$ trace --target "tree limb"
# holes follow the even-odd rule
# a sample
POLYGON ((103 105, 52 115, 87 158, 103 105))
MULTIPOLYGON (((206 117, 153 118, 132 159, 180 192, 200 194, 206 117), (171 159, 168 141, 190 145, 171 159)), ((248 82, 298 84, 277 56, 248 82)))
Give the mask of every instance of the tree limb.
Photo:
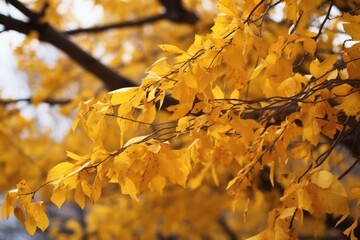
MULTIPOLYGON (((5 105, 14 104, 20 102, 32 102, 33 100, 34 99, 30 97, 30 98, 13 99, 3 100, 5 99, 0 99, 0 105, 5 105)), ((74 100, 70 99, 63 99, 59 100, 53 99, 45 99, 40 102, 47 103, 50 105, 65 105, 70 103, 74 100)))
POLYGON ((123 22, 118 23, 106 24, 101 26, 97 26, 88 28, 82 28, 71 30, 65 31, 66 34, 71 35, 79 34, 84 33, 96 33, 103 32, 109 30, 123 28, 128 27, 132 27, 141 26, 145 24, 152 23, 156 22, 160 20, 168 20, 173 22, 180 23, 193 24, 199 20, 197 16, 193 13, 185 9, 183 5, 181 0, 160 0, 160 3, 165 7, 165 12, 154 16, 147 17, 143 19, 123 22))
POLYGON ((195 14, 185 9, 182 3, 182 0, 159 0, 159 1, 163 6, 165 9, 165 15, 168 20, 179 23, 185 23, 192 24, 196 23, 199 19, 195 14))
POLYGON ((141 26, 145 24, 152 23, 156 22, 163 19, 167 19, 165 14, 159 14, 159 15, 148 17, 140 20, 128 21, 119 23, 105 24, 107 25, 98 26, 87 28, 82 28, 71 30, 70 30, 63 32, 69 35, 74 35, 82 33, 97 33, 102 32, 116 28, 118 29, 121 28, 132 27, 141 26))
MULTIPOLYGON (((47 6, 45 4, 43 10, 39 14, 34 12, 17 0, 8 0, 7 2, 16 8, 29 18, 29 22, 24 22, 2 14, 0 14, 0 24, 4 25, 5 30, 13 30, 24 34, 28 34, 32 31, 37 31, 39 34, 39 40, 49 43, 61 50, 86 70, 94 75, 104 83, 109 90, 114 90, 119 88, 135 86, 137 85, 135 83, 106 66, 68 39, 66 35, 58 31, 49 24, 47 23, 42 23, 38 21, 47 6)), ((195 23, 198 19, 196 15, 186 10, 183 6, 181 0, 166 0, 168 1, 159 0, 166 10, 164 14, 133 22, 134 25, 144 24, 148 22, 154 22, 165 18, 171 21, 182 23, 195 23)), ((177 103, 173 98, 166 96, 162 109, 177 103)), ((73 32, 80 31, 78 30, 73 30, 73 32)), ((129 22, 123 24, 129 24, 129 22)))
POLYGON ((23 4, 16 0, 9 0, 8 2, 22 12, 29 18, 29 22, 25 22, 0 14, 0 24, 4 25, 6 30, 14 30, 21 33, 28 34, 32 31, 37 31, 39 35, 40 40, 51 44, 61 50, 81 66, 88 71, 104 82, 104 83, 109 90, 112 90, 124 87, 135 86, 137 85, 135 83, 125 77, 120 75, 99 61, 68 39, 66 35, 53 28, 50 24, 38 22, 38 15, 27 8, 23 4))

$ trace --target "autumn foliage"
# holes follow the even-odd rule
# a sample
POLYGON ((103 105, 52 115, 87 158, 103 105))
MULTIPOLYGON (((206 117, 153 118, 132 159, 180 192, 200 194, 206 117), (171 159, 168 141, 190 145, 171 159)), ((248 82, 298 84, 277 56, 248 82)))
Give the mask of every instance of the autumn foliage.
MULTIPOLYGON (((303 236, 326 236, 328 230, 334 228, 354 240, 360 212, 360 196, 359 173, 354 170, 360 161, 360 32, 359 1, 257 0, 242 1, 219 0, 218 11, 210 32, 195 35, 190 44, 176 42, 157 46, 167 54, 158 53, 159 59, 148 65, 140 85, 120 88, 107 93, 94 94, 85 85, 75 100, 61 108, 68 115, 80 100, 72 129, 56 152, 37 162, 39 170, 51 157, 60 158, 47 167, 46 179, 40 177, 28 185, 29 174, 6 194, 2 207, 2 218, 7 219, 14 214, 32 236, 38 227, 43 231, 48 227, 49 221, 45 210, 49 200, 59 208, 66 202, 74 201, 83 209, 87 209, 87 225, 77 231, 77 235, 95 239, 147 239, 173 236, 188 239, 207 237, 214 239, 240 238, 261 239, 296 239, 303 236), (66 151, 67 159, 58 157, 66 151), (328 225, 328 218, 335 219, 332 224, 328 225), (339 228, 346 221, 349 225, 339 228)), ((34 95, 33 105, 47 100, 53 90, 42 81, 42 91, 34 95)), ((53 77, 59 77, 59 85, 83 76, 72 70, 75 75, 59 75, 56 69, 53 77)), ((124 60, 120 53, 109 63, 115 65, 124 60)), ((41 133, 38 138, 18 139, 13 141, 41 141, 41 133)), ((72 84, 68 84, 59 95, 63 97, 72 84)), ((133 66, 131 76, 139 72, 139 66, 133 66)), ((55 66, 66 70, 65 61, 55 66)), ((26 41, 36 38, 36 33, 31 33, 26 41)), ((10 111, 2 106, 1 115, 10 111)), ((54 21, 50 15, 42 21, 54 21)), ((87 38, 90 47, 96 42, 87 38)), ((167 29, 159 25, 154 30, 167 29)), ((116 45, 110 42, 112 53, 116 45)), ((146 11, 138 4, 138 11, 146 11)), ((6 178, 15 178, 10 172, 6 178)), ((103 3, 105 8, 112 5, 103 3)))

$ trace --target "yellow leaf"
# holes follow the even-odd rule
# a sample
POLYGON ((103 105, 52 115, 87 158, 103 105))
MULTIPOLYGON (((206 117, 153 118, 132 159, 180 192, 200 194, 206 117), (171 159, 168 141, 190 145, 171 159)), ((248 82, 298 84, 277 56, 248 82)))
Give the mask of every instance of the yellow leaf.
POLYGON ((66 185, 74 183, 75 178, 69 178, 72 177, 83 170, 85 168, 90 165, 90 161, 84 161, 74 164, 68 162, 64 162, 57 165, 50 170, 48 175, 47 182, 54 184, 52 185, 56 185, 63 181, 64 181, 65 186, 66 185))
POLYGON ((348 198, 351 199, 359 199, 360 201, 360 187, 356 187, 352 189, 351 188, 348 198))
POLYGON ((307 187, 312 203, 312 209, 316 214, 316 212, 323 213, 329 213, 345 215, 349 214, 349 208, 348 204, 347 197, 332 191, 331 189, 323 189, 314 184, 310 183, 307 187))
POLYGON ((319 133, 321 132, 321 128, 318 123, 313 117, 309 116, 303 120, 303 124, 302 139, 304 140, 308 140, 313 146, 317 146, 319 139, 319 133))
MULTIPOLYGON (((152 74, 150 75, 154 77, 152 78, 161 78, 158 76, 162 76, 174 69, 173 66, 169 65, 167 61, 167 57, 162 57, 164 58, 161 58, 156 61, 146 70, 148 72, 152 74)), ((142 82, 146 84, 149 83, 147 82, 149 81, 142 82)), ((191 57, 189 56, 185 57, 187 58, 191 57)), ((183 56, 185 55, 181 55, 179 56, 183 56)))
POLYGON ((186 73, 180 72, 179 75, 179 79, 181 79, 185 82, 183 83, 190 88, 195 89, 198 87, 197 80, 198 80, 198 76, 195 76, 193 71, 194 67, 191 66, 189 71, 185 72, 186 73))
POLYGON ((67 157, 68 157, 74 160, 78 161, 82 161, 88 159, 88 157, 86 156, 80 156, 72 152, 68 151, 66 151, 67 155, 67 157))
POLYGON ((14 214, 19 221, 23 224, 25 224, 25 216, 22 209, 18 207, 16 207, 14 211, 14 214))
POLYGON ((79 175, 79 182, 80 180, 82 190, 84 194, 90 198, 91 194, 91 190, 88 184, 87 179, 87 173, 85 172, 80 172, 79 175))
POLYGON ((157 106, 154 105, 150 106, 151 107, 145 109, 143 113, 141 114, 137 120, 137 121, 144 122, 150 124, 153 122, 156 116, 156 107, 157 106))
POLYGON ((143 142, 148 136, 149 135, 143 135, 145 136, 140 136, 129 139, 124 145, 123 148, 125 148, 137 143, 143 142))
POLYGON ((355 92, 345 97, 341 98, 342 103, 334 107, 337 109, 342 110, 344 111, 346 115, 351 116, 358 116, 360 113, 360 94, 359 92, 355 92))
POLYGON ((35 234, 36 228, 36 222, 33 216, 28 214, 25 219, 25 227, 27 232, 32 236, 35 234))
POLYGON ((74 120, 71 127, 71 128, 74 133, 76 129, 80 120, 80 117, 77 115, 74 120))
MULTIPOLYGON (((230 99, 234 99, 235 100, 239 99, 240 95, 240 94, 239 90, 235 89, 235 91, 234 89, 230 96, 230 99)), ((231 103, 235 104, 238 102, 236 101, 231 101, 231 103)))
POLYGON ((259 123, 254 120, 250 119, 242 119, 237 116, 232 116, 232 119, 230 123, 233 128, 245 139, 249 141, 250 141, 255 138, 254 137, 255 129, 261 127, 259 123))
POLYGON ((147 145, 147 150, 151 152, 156 154, 160 151, 161 147, 161 144, 159 143, 155 143, 153 144, 152 144, 148 146, 147 145))
POLYGON ((169 44, 161 44, 157 46, 159 47, 163 50, 171 53, 186 54, 188 53, 182 50, 176 46, 169 44))
POLYGON ((341 69, 339 72, 339 76, 341 80, 345 80, 349 78, 349 74, 348 73, 347 68, 343 68, 345 69, 341 69))
POLYGON ((32 203, 31 206, 32 204, 31 210, 32 208, 32 212, 28 211, 28 214, 32 214, 33 215, 36 222, 36 226, 42 230, 43 231, 45 231, 49 224, 49 220, 45 212, 44 207, 42 202, 38 202, 36 203, 32 203))
POLYGON ((233 0, 220 0, 219 3, 218 7, 220 11, 232 17, 238 17, 238 10, 236 4, 237 3, 233 0))
POLYGON ((162 176, 158 175, 156 175, 151 181, 149 184, 149 188, 152 190, 154 190, 158 192, 158 193, 162 195, 162 193, 166 183, 166 178, 162 176))
MULTIPOLYGON (((279 58, 274 54, 270 54, 266 59, 266 65, 267 63, 266 72, 267 77, 276 83, 280 83, 282 81, 289 78, 293 76, 292 67, 292 62, 288 60, 283 58, 279 58)), ((273 87, 275 86, 270 86, 273 87)))
POLYGON ((346 52, 343 54, 343 58, 345 62, 348 62, 347 67, 348 78, 353 79, 359 79, 360 77, 360 70, 359 72, 360 66, 360 61, 358 60, 360 57, 360 42, 356 43, 349 48, 346 48, 346 52))
POLYGON ((14 208, 18 198, 18 193, 17 189, 16 189, 9 191, 6 195, 4 200, 2 206, 1 214, 2 220, 8 219, 13 213, 14 212, 14 208))
POLYGON ((330 73, 330 69, 331 71, 334 67, 334 65, 338 57, 337 55, 331 55, 322 62, 321 63, 316 59, 310 63, 310 72, 315 78, 319 78, 324 76, 327 74, 325 73, 330 73))
POLYGON ((297 80, 293 77, 291 77, 282 81, 278 87, 278 95, 281 96, 290 97, 294 95, 300 91, 301 86, 297 80))
POLYGON ((126 177, 125 176, 123 184, 122 182, 121 185, 121 189, 123 194, 127 194, 130 195, 131 198, 137 201, 138 201, 137 194, 138 192, 136 187, 134 183, 130 178, 126 177))
POLYGON ((316 50, 316 46, 317 44, 315 40, 311 38, 306 38, 304 41, 304 47, 305 51, 309 52, 312 56, 313 56, 316 50))
POLYGON ((309 211, 311 210, 311 199, 306 188, 304 183, 300 183, 298 184, 293 184, 288 187, 285 192, 284 196, 280 199, 286 206, 293 207, 297 207, 297 208, 309 211))
POLYGON ((295 211, 297 211, 297 208, 295 207, 290 207, 283 209, 280 215, 279 214, 279 218, 284 219, 291 217, 294 215, 295 211))
POLYGON ((51 201, 59 208, 61 207, 64 202, 66 198, 67 193, 66 188, 63 188, 59 187, 55 189, 51 197, 51 201))
POLYGON ((221 88, 217 85, 212 89, 213 94, 215 99, 224 99, 224 94, 221 88))
POLYGON ((195 97, 196 92, 194 89, 190 88, 185 85, 184 81, 180 81, 175 86, 172 91, 172 92, 171 96, 179 100, 179 104, 168 107, 167 110, 173 112, 173 114, 169 119, 168 121, 170 121, 178 119, 178 118, 183 116, 189 112, 192 108, 195 97))
POLYGON ((192 121, 193 123, 194 117, 190 116, 186 116, 181 118, 178 121, 177 125, 176 130, 181 132, 185 131, 189 126, 190 128, 191 122, 192 121))
POLYGON ((81 182, 78 182, 78 183, 75 190, 74 199, 78 205, 79 205, 81 209, 84 209, 85 203, 85 196, 83 190, 82 191, 82 186, 81 182))
POLYGON ((159 174, 167 177, 172 182, 180 185, 185 186, 187 178, 189 174, 190 170, 190 166, 189 161, 190 157, 188 151, 185 152, 181 150, 171 150, 170 147, 164 144, 158 156, 159 166, 159 174))
POLYGON ((334 179, 334 177, 330 172, 326 171, 320 171, 311 175, 311 182, 322 188, 328 188, 331 186, 334 179))
POLYGON ((296 206, 300 209, 303 209, 309 211, 311 210, 311 203, 312 205, 311 199, 307 190, 303 188, 296 192, 296 193, 298 201, 298 206, 296 206))
POLYGON ((312 202, 312 211, 316 214, 317 212, 322 213, 329 213, 345 215, 349 214, 349 210, 348 201, 345 189, 339 180, 333 175, 327 171, 323 170, 315 172, 311 176, 311 182, 307 185, 307 189, 312 202))
POLYGON ((136 93, 138 89, 137 87, 126 87, 128 88, 123 88, 110 92, 111 96, 111 101, 110 101, 112 105, 116 105, 123 104, 128 102, 135 97, 136 93))
POLYGON ((316 3, 314 1, 310 0, 301 0, 299 6, 299 7, 305 14, 309 14, 309 13, 311 14, 315 9, 316 11, 316 3))
POLYGON ((343 24, 344 29, 347 34, 351 36, 352 40, 357 41, 359 41, 360 39, 360 23, 349 23, 351 24, 345 23, 347 24, 343 24))
POLYGON ((99 174, 97 174, 97 175, 94 182, 92 187, 91 198, 94 201, 92 202, 96 202, 100 197, 101 195, 102 185, 101 187, 102 183, 101 178, 100 179, 99 174))
POLYGON ((296 0, 286 0, 285 3, 285 13, 286 17, 294 23, 295 23, 298 17, 298 1, 296 0))
POLYGON ((336 79, 338 76, 338 70, 336 69, 332 71, 328 74, 327 79, 328 80, 336 79))
POLYGON ((60 178, 64 176, 70 172, 73 169, 74 165, 74 164, 67 162, 64 162, 60 163, 55 166, 49 171, 47 179, 47 182, 51 182, 60 178))

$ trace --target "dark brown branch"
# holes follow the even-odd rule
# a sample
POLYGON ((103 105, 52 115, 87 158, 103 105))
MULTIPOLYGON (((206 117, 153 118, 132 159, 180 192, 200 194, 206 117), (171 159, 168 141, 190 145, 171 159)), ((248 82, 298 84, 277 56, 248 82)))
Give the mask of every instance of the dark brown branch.
MULTIPOLYGON (((43 9, 39 15, 29 9, 17 0, 9 0, 8 3, 12 5, 29 18, 29 22, 25 22, 0 14, 0 24, 4 25, 4 30, 13 30, 24 34, 28 34, 34 30, 38 32, 40 40, 51 44, 61 50, 86 70, 98 77, 106 86, 110 90, 137 85, 132 81, 120 75, 90 55, 68 39, 66 35, 58 31, 48 24, 37 22, 43 13, 43 9)), ((169 0, 167 1, 161 1, 166 10, 165 14, 153 18, 152 21, 159 20, 165 18, 175 22, 194 23, 199 19, 194 14, 186 10, 183 6, 181 0, 169 0)), ((177 103, 173 98, 166 96, 162 109, 177 103)), ((42 8, 46 10, 46 5, 42 8)))
POLYGON ((360 11, 360 6, 357 1, 351 1, 337 0, 333 0, 334 4, 337 8, 343 12, 346 12, 352 15, 359 15, 360 11))
POLYGON ((28 24, 24 22, 11 18, 11 17, 0 14, 0 24, 4 26, 4 30, 14 30, 20 33, 27 34, 29 34, 30 30, 28 24))
POLYGON ((163 6, 165 9, 165 16, 168 20, 179 23, 183 23, 192 24, 196 23, 199 19, 195 14, 185 9, 182 3, 182 0, 159 0, 159 1, 163 6))
POLYGON ((165 14, 160 14, 158 15, 149 17, 139 20, 129 21, 118 23, 107 24, 102 26, 98 26, 87 28, 82 28, 71 30, 70 30, 63 32, 69 35, 72 35, 84 33, 96 33, 103 32, 109 30, 122 28, 131 27, 135 27, 145 25, 143 24, 153 23, 163 19, 167 19, 165 14))
POLYGON ((360 160, 360 156, 358 156, 356 160, 351 164, 349 168, 344 171, 338 178, 338 180, 339 180, 343 179, 346 175, 350 173, 357 164, 359 164, 360 160))
POLYGON ((261 0, 251 11, 248 16, 244 22, 244 24, 246 23, 250 24, 249 23, 251 19, 251 17, 256 10, 265 2, 265 0, 261 0))
MULTIPOLYGON (((12 99, 6 100, 0 99, 0 105, 5 105, 14 104, 20 102, 31 102, 34 100, 31 98, 22 98, 20 99, 12 99)), ((45 99, 40 102, 47 103, 50 105, 65 105, 70 103, 73 101, 70 99, 57 100, 55 99, 45 99)))
POLYGON ((66 34, 71 35, 79 34, 84 33, 96 33, 103 32, 109 30, 130 27, 134 27, 141 26, 145 24, 152 23, 165 19, 173 22, 182 23, 193 24, 198 21, 198 17, 193 13, 185 9, 182 4, 182 0, 160 0, 160 3, 164 6, 165 10, 164 14, 160 14, 153 16, 147 17, 143 19, 123 22, 118 23, 106 24, 101 26, 97 26, 88 28, 83 28, 65 31, 66 34))
MULTIPOLYGON (((103 64, 73 43, 63 34, 57 31, 49 25, 41 23, 31 24, 0 14, 0 24, 4 25, 5 30, 13 30, 25 34, 29 34, 33 30, 38 30, 40 40, 50 43, 64 52, 70 57, 74 60, 85 69, 92 73, 96 76, 102 81, 103 81, 109 90, 114 90, 119 88, 132 86, 136 86, 133 82, 118 74, 103 64)), ((167 96, 162 107, 163 109, 178 103, 172 98, 167 96)), ((51 105, 53 103, 47 102, 51 105)))
POLYGON ((135 86, 135 84, 130 80, 120 75, 99 61, 68 39, 66 35, 58 31, 48 24, 38 22, 38 15, 27 8, 19 2, 15 0, 9 0, 8 2, 25 14, 29 17, 29 22, 25 22, 11 18, 11 17, 0 14, 0 24, 4 25, 6 30, 14 30, 21 33, 28 34, 32 31, 38 31, 40 40, 51 44, 61 50, 81 66, 104 82, 108 89, 112 90, 124 87, 135 86))
POLYGON ((330 4, 326 15, 324 19, 319 28, 319 30, 317 34, 313 39, 316 41, 320 36, 322 33, 323 28, 324 28, 326 22, 328 22, 326 21, 330 19, 330 13, 333 6, 333 1, 330 1, 330 4))
POLYGON ((40 15, 34 12, 29 9, 24 5, 20 2, 16 0, 6 0, 7 3, 11 5, 17 9, 27 17, 34 20, 38 18, 40 15))

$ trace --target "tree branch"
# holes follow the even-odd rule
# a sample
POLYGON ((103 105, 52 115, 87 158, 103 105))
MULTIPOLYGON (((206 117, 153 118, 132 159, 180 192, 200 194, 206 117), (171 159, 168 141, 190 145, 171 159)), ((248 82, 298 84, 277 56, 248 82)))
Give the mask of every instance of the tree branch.
POLYGON ((25 22, 11 18, 11 17, 0 14, 0 24, 4 25, 6 30, 14 30, 21 33, 29 34, 29 32, 34 30, 38 32, 40 40, 51 44, 61 50, 81 66, 88 71, 104 82, 104 83, 109 90, 112 90, 124 87, 137 86, 133 82, 125 77, 120 75, 99 61, 68 39, 66 35, 58 31, 48 24, 38 22, 38 15, 27 8, 23 4, 16 0, 8 0, 8 2, 29 17, 29 22, 25 22))
POLYGON ((183 23, 192 24, 196 23, 199 19, 195 14, 185 9, 182 3, 182 0, 159 0, 159 1, 163 6, 165 9, 165 15, 168 20, 179 23, 183 23))
MULTIPOLYGON (((16 8, 29 18, 29 22, 25 22, 0 14, 0 24, 4 25, 5 30, 13 30, 24 34, 28 34, 32 31, 37 31, 39 34, 39 40, 49 43, 61 50, 86 70, 93 74, 104 83, 109 90, 113 90, 125 87, 135 86, 137 85, 125 77, 120 75, 113 70, 106 66, 68 39, 66 35, 53 28, 50 24, 42 23, 38 21, 44 11, 42 10, 39 14, 32 11, 20 2, 17 0, 8 0, 7 2, 16 8)), ((166 10, 164 14, 137 21, 132 23, 134 25, 144 24, 148 22, 154 22, 164 18, 174 22, 191 23, 195 23, 198 19, 196 15, 186 10, 183 6, 181 0, 168 0, 166 1, 160 0, 166 10)), ((173 98, 166 96, 162 109, 177 103, 173 98)), ((47 9, 45 4, 43 9, 47 9)), ((129 24, 130 22, 122 24, 129 24)), ((77 30, 73 30, 74 33, 77 30)))
MULTIPOLYGON (((46 99, 42 100, 43 103, 47 103, 50 105, 65 105, 70 103, 74 100, 70 99, 64 99, 60 100, 52 99, 46 99)), ((30 97, 30 98, 12 99, 7 100, 1 99, 0 100, 0 105, 7 105, 16 103, 21 102, 32 102, 33 100, 34 99, 30 97)))
POLYGON ((129 27, 134 27, 141 26, 145 24, 152 23, 156 22, 160 20, 167 20, 178 23, 194 24, 199 20, 197 16, 193 13, 185 9, 183 5, 181 0, 160 0, 159 2, 163 5, 165 9, 164 13, 153 16, 147 17, 143 19, 123 22, 118 23, 106 24, 101 26, 97 26, 88 28, 82 28, 71 30, 65 31, 66 34, 71 35, 79 34, 84 33, 96 33, 103 32, 109 30, 122 28, 129 27))
POLYGON ((98 26, 87 28, 82 28, 71 30, 70 30, 63 32, 69 35, 73 35, 83 33, 97 33, 102 32, 116 28, 118 29, 121 28, 132 27, 141 26, 145 24, 152 23, 156 22, 163 19, 167 19, 165 14, 160 14, 158 15, 149 17, 139 20, 129 21, 118 23, 107 24, 102 26, 98 26))
POLYGON ((27 8, 27 7, 17 0, 6 0, 7 3, 11 5, 17 9, 27 17, 30 19, 34 20, 38 18, 40 15, 34 12, 27 8))
POLYGON ((29 34, 30 30, 30 29, 27 23, 11 18, 11 17, 0 14, 0 24, 2 24, 3 25, 5 29, 3 30, 14 30, 20 33, 27 34, 29 34))

